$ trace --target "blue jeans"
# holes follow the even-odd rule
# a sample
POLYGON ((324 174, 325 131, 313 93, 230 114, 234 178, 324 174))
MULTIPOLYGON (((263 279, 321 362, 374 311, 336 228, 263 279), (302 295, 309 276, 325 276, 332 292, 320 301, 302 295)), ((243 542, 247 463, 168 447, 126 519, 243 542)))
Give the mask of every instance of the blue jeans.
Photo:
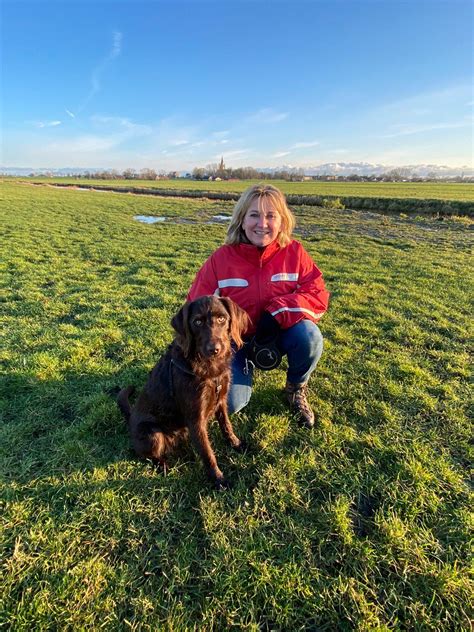
MULTIPOLYGON (((308 320, 303 320, 286 330, 281 330, 277 343, 282 353, 287 355, 288 361, 287 381, 294 384, 306 383, 314 370, 321 356, 323 348, 323 337, 317 325, 308 320)), ((232 382, 228 395, 228 405, 229 413, 237 412, 247 405, 251 397, 253 378, 253 366, 250 362, 246 363, 246 345, 235 353, 232 364, 232 382)))

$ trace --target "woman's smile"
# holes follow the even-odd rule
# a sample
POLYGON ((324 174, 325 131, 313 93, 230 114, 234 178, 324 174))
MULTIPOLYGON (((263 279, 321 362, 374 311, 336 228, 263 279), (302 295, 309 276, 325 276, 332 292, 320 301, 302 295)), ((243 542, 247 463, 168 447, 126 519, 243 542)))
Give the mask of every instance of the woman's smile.
POLYGON ((281 226, 281 215, 271 207, 266 208, 262 208, 258 199, 255 199, 249 208, 245 216, 242 224, 242 228, 247 238, 251 244, 260 247, 265 247, 274 241, 278 236, 281 226))

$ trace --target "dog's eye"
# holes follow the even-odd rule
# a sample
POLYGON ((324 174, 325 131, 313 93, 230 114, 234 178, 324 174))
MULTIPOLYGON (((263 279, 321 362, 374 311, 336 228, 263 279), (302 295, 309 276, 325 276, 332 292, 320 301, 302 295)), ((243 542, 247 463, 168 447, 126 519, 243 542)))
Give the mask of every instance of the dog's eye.
POLYGON ((217 318, 217 322, 220 324, 221 324, 225 323, 226 319, 224 316, 221 316, 217 318))
POLYGON ((200 319, 195 319, 193 322, 194 325, 198 327, 200 327, 202 324, 202 320, 200 319))

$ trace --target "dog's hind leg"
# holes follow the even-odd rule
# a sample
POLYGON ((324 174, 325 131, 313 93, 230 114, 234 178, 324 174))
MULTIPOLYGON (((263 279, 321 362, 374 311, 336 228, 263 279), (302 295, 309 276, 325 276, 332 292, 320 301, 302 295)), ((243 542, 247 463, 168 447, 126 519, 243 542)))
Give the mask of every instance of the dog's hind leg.
MULTIPOLYGON (((158 430, 150 428, 150 422, 146 423, 142 422, 137 428, 138 432, 132 433, 132 444, 137 455, 146 459, 151 459, 153 466, 166 473, 167 467, 166 461, 164 457, 168 447, 166 439, 163 433, 158 430)), ((155 418, 150 418, 152 424, 155 418)))
POLYGON ((166 476, 168 468, 168 464, 164 457, 166 450, 166 442, 162 432, 154 432, 150 437, 150 446, 151 444, 150 456, 152 463, 153 467, 157 472, 161 472, 166 476))

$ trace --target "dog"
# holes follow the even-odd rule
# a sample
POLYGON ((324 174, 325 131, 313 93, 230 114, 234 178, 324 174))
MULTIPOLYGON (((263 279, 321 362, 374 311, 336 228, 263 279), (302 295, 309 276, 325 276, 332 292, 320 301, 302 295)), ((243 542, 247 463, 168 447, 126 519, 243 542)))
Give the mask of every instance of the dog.
POLYGON ((238 349, 243 345, 242 334, 247 330, 249 323, 248 314, 230 299, 213 296, 205 296, 184 304, 170 322, 177 335, 162 357, 150 372, 147 383, 132 408, 128 400, 134 389, 130 386, 121 390, 117 398, 118 405, 127 422, 134 450, 139 457, 151 459, 154 465, 167 469, 165 457, 176 444, 188 435, 201 458, 208 476, 217 489, 225 489, 230 485, 219 468, 208 435, 208 423, 214 415, 217 419, 222 433, 227 443, 237 451, 243 451, 244 444, 235 434, 228 415, 227 398, 231 377, 232 339, 238 349))

